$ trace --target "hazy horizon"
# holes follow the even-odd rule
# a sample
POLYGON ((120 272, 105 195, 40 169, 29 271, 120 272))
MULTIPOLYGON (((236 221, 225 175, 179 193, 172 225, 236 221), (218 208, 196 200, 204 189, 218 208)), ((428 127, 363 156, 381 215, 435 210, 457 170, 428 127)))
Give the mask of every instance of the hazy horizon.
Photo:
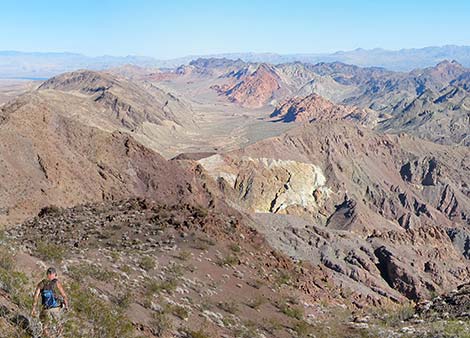
POLYGON ((1 50, 45 52, 66 52, 82 54, 93 57, 106 55, 115 56, 120 55, 147 56, 162 60, 190 56, 235 53, 322 54, 354 50, 358 48, 394 50, 449 45, 470 45, 470 37, 466 34, 470 29, 470 23, 466 18, 470 12, 470 3, 463 1, 448 1, 444 7, 438 0, 419 4, 399 0, 392 3, 378 3, 364 0, 358 1, 278 1, 274 3, 263 1, 220 2, 211 0, 168 3, 144 1, 86 1, 67 3, 54 0, 43 3, 27 0, 3 5, 4 20, 0 23, 0 28, 4 33, 0 38, 1 50))
POLYGON ((389 49, 380 47, 368 48, 359 47, 351 50, 338 50, 331 52, 304 52, 300 53, 295 51, 287 53, 279 53, 271 51, 262 51, 258 52, 250 51, 243 51, 237 52, 229 51, 217 53, 199 54, 192 54, 180 55, 169 58, 159 58, 151 55, 135 54, 110 54, 92 55, 80 52, 72 52, 65 50, 38 51, 36 50, 22 50, 0 49, 0 53, 12 53, 35 54, 54 54, 58 55, 62 54, 77 55, 93 58, 108 57, 115 57, 119 58, 134 57, 151 58, 162 61, 178 59, 211 56, 244 55, 277 55, 281 56, 300 55, 330 55, 338 53, 348 53, 361 50, 366 51, 375 51, 373 50, 388 52, 397 52, 409 50, 419 50, 431 48, 439 48, 452 47, 463 48, 470 47, 470 45, 462 45, 446 44, 444 45, 432 45, 420 47, 389 49))

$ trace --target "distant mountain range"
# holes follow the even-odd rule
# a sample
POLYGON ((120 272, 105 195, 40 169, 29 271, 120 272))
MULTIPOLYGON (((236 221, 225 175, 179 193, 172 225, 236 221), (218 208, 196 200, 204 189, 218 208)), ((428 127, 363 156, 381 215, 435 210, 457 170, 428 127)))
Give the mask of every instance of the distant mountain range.
MULTIPOLYGON (((417 68, 422 68, 432 66, 443 60, 456 60, 464 66, 470 67, 470 46, 463 46, 448 45, 440 47, 428 47, 416 49, 387 50, 378 48, 370 50, 362 49, 357 49, 350 51, 340 51, 329 54, 287 54, 283 55, 272 53, 233 53, 206 55, 202 57, 212 57, 234 59, 240 59, 246 62, 264 62, 275 64, 299 61, 308 63, 331 62, 337 61, 360 66, 375 66, 397 71, 407 71, 417 68)), ((0 51, 0 78, 47 78, 64 72, 83 68, 97 70, 106 69, 128 64, 144 67, 152 67, 173 68, 185 64, 201 56, 196 55, 166 60, 159 60, 151 57, 139 56, 107 56, 91 57, 74 53, 48 53, 8 51, 0 51)))

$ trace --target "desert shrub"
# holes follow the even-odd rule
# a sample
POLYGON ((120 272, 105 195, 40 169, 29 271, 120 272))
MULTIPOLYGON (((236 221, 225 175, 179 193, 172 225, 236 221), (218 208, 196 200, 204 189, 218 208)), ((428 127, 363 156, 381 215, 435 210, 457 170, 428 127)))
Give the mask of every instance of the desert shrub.
POLYGON ((231 301, 229 302, 220 302, 218 305, 219 308, 229 313, 234 314, 238 312, 238 306, 235 302, 231 301))
POLYGON ((153 258, 148 256, 143 256, 145 257, 142 257, 139 263, 139 266, 143 269, 147 271, 149 271, 155 268, 156 264, 154 259, 153 258))
POLYGON ((412 303, 406 303, 401 305, 394 309, 387 311, 383 318, 384 324, 386 326, 396 327, 397 326, 402 323, 402 322, 412 318, 415 312, 414 307, 412 303))
POLYGON ((288 273, 284 272, 280 272, 277 276, 275 283, 279 286, 286 285, 284 284, 289 284, 291 280, 291 276, 288 273))
POLYGON ((254 288, 259 289, 266 283, 263 280, 259 279, 254 279, 256 280, 251 280, 247 282, 248 285, 254 288))
POLYGON ((281 305, 280 310, 282 313, 289 317, 294 318, 299 320, 303 319, 304 312, 302 308, 300 307, 293 306, 287 305, 281 305))
POLYGON ((310 324, 303 320, 298 320, 294 325, 292 329, 295 331, 298 337, 306 337, 312 332, 312 328, 310 324))
POLYGON ((187 261, 191 256, 191 252, 188 250, 183 250, 181 251, 180 251, 177 257, 181 260, 183 261, 187 261))
POLYGON ((122 265, 118 268, 122 271, 127 274, 130 274, 132 272, 132 268, 129 265, 125 264, 123 265, 122 265))
POLYGON ((223 257, 219 257, 216 262, 217 265, 221 266, 221 267, 226 265, 231 266, 237 265, 239 263, 239 259, 234 255, 229 254, 223 257))
POLYGON ((261 336, 258 332, 257 324, 255 322, 248 320, 250 321, 246 321, 243 323, 243 327, 236 329, 234 333, 236 338, 256 338, 261 336))
POLYGON ((119 307, 124 310, 125 310, 129 307, 132 302, 133 296, 131 292, 124 292, 126 293, 118 294, 113 300, 113 302, 119 307))
POLYGON ((55 215, 60 214, 62 210, 61 208, 54 205, 50 205, 50 206, 43 207, 39 212, 37 216, 42 217, 50 215, 55 215))
POLYGON ((65 255, 65 248, 62 246, 55 243, 51 243, 44 241, 42 241, 37 243, 36 248, 36 252, 38 255, 38 257, 44 260, 49 261, 61 262, 63 259, 65 255))
POLYGON ((190 330, 186 330, 186 335, 187 333, 188 338, 211 338, 211 336, 202 329, 200 329, 196 331, 190 330))
POLYGON ((153 333, 158 337, 164 337, 172 328, 172 322, 165 313, 154 313, 153 318, 153 319, 150 324, 153 333))
POLYGON ((236 252, 234 253, 239 253, 241 251, 241 247, 237 244, 236 243, 232 243, 229 247, 231 251, 236 252))
POLYGON ((148 295, 152 296, 150 295, 158 294, 164 291, 170 294, 176 290, 178 284, 176 279, 172 278, 168 278, 168 279, 161 281, 152 280, 148 280, 146 287, 147 296, 148 295))
POLYGON ((5 270, 9 270, 13 269, 14 265, 14 258, 12 253, 5 248, 1 248, 0 246, 0 268, 4 269, 5 270))
POLYGON ((189 316, 189 312, 185 307, 178 305, 174 305, 172 306, 171 307, 171 312, 172 314, 180 319, 184 320, 188 318, 189 316))
POLYGON ((195 206, 193 210, 193 216, 197 217, 198 218, 203 218, 207 217, 208 213, 208 209, 201 206, 195 206))
POLYGON ((91 277, 95 279, 100 281, 107 282, 111 281, 113 278, 117 278, 118 274, 113 271, 111 271, 93 264, 81 263, 81 264, 69 267, 68 274, 74 279, 78 281, 82 281, 86 277, 91 277))
POLYGON ((263 323, 264 329, 269 333, 274 336, 275 332, 282 329, 283 327, 283 326, 279 320, 275 318, 268 318, 270 319, 265 319, 263 323))
POLYGON ((72 306, 73 315, 68 317, 70 322, 65 329, 65 337, 77 337, 77 333, 79 337, 120 337, 125 338, 133 336, 133 327, 129 319, 125 316, 120 308, 107 303, 100 299, 88 289, 82 288, 77 283, 73 283, 69 291, 70 297, 73 301, 73 308, 72 306))
POLYGON ((259 309, 260 306, 266 303, 266 298, 260 295, 258 295, 258 296, 252 299, 248 300, 248 301, 246 305, 250 307, 251 308, 255 309, 259 309))
POLYGON ((199 237, 197 238, 196 238, 192 246, 192 248, 204 251, 205 250, 207 250, 210 246, 214 246, 215 244, 215 243, 212 239, 208 238, 199 237))
POLYGON ((6 292, 10 295, 10 299, 21 308, 25 308, 30 306, 31 300, 27 288, 28 277, 24 273, 16 271, 7 270, 0 268, 0 287, 6 292))

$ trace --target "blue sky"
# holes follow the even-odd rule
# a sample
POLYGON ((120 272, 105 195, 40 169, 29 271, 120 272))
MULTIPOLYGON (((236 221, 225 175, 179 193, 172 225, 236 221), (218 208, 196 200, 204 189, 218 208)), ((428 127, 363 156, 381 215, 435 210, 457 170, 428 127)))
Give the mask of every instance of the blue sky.
POLYGON ((187 55, 238 52, 313 53, 362 48, 376 48, 397 49, 449 44, 470 45, 470 0, 457 1, 377 0, 333 0, 327 1, 285 0, 247 0, 229 1, 201 0, 197 1, 177 0, 170 1, 150 0, 68 0, 54 1, 13 0, 0 2, 0 50, 41 51, 65 51, 83 53, 89 55, 146 55, 161 58, 170 58, 187 55))

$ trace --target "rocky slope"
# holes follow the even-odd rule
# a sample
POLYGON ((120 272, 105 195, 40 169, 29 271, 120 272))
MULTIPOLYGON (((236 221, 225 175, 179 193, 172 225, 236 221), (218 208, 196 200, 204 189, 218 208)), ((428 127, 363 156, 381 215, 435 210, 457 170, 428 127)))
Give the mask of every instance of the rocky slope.
POLYGON ((192 122, 190 107, 181 100, 169 94, 154 86, 143 87, 133 82, 104 73, 83 70, 75 72, 63 74, 52 78, 44 82, 39 88, 39 90, 53 90, 84 94, 88 96, 95 102, 104 108, 104 114, 108 114, 107 118, 117 123, 130 130, 134 130, 146 123, 155 124, 160 125, 166 121, 170 121, 179 125, 187 125, 192 122))
POLYGON ((247 70, 243 69, 232 75, 234 78, 242 80, 232 85, 227 84, 223 86, 218 86, 214 87, 221 95, 225 95, 230 101, 234 102, 246 107, 256 108, 264 106, 270 103, 275 97, 278 91, 281 89, 280 80, 273 67, 264 64, 260 64, 253 73, 247 75, 247 70))
MULTIPOLYGON (((45 264, 55 264, 61 273, 60 277, 69 294, 72 312, 67 314, 66 337, 236 337, 290 337, 331 332, 326 323, 352 306, 339 288, 334 292, 328 289, 329 274, 325 269, 299 264, 272 249, 261 236, 234 213, 227 213, 184 204, 169 206, 142 199, 131 199, 109 203, 79 205, 70 209, 46 208, 36 217, 9 230, 0 243, 0 249, 3 255, 0 266, 0 324, 4 332, 21 335, 21 327, 37 338, 37 322, 25 314, 29 311, 29 289, 42 274, 45 264), (6 276, 21 276, 25 282, 19 283, 6 276), (10 253, 6 247, 17 249, 10 253)), ((360 330, 336 324, 335 330, 360 334, 360 330)))
POLYGON ((470 107, 470 92, 466 88, 467 82, 461 85, 450 85, 437 92, 428 89, 403 107, 394 107, 392 114, 393 118, 383 122, 379 127, 380 130, 387 132, 407 132, 435 142, 446 144, 458 144, 467 146, 470 145, 470 141, 469 137, 470 133, 469 125, 470 107))
POLYGON ((275 121, 290 122, 310 122, 323 121, 346 120, 350 120, 373 128, 379 121, 385 119, 383 115, 379 116, 379 114, 369 109, 362 109, 355 107, 336 104, 314 93, 304 97, 296 97, 286 100, 276 107, 274 111, 271 113, 270 117, 275 119, 275 121))
POLYGON ((274 213, 259 220, 265 223, 264 232, 275 247, 282 248, 294 256, 321 264, 333 270, 342 282, 356 287, 370 297, 374 294, 399 299, 401 294, 412 299, 423 298, 434 292, 451 288, 469 277, 469 267, 465 245, 467 239, 468 213, 470 209, 468 170, 469 149, 465 147, 450 148, 403 135, 399 136, 380 135, 349 123, 331 122, 320 122, 296 128, 280 137, 265 140, 226 155, 215 155, 198 161, 218 183, 220 188, 234 203, 254 212, 274 213), (294 215, 301 216, 304 220, 295 220, 294 215), (276 216, 276 214, 287 214, 292 216, 276 216))
POLYGON ((0 211, 2 223, 21 219, 49 204, 69 206, 86 201, 107 200, 129 196, 152 196, 156 199, 167 199, 174 202, 187 198, 192 199, 199 194, 191 174, 180 169, 175 163, 169 162, 153 151, 143 146, 127 134, 117 131, 108 132, 83 122, 83 116, 76 118, 75 114, 86 114, 93 106, 87 106, 80 97, 76 101, 68 95, 52 96, 52 91, 41 90, 23 96, 3 107, 0 113, 0 139, 2 143, 0 150, 0 160, 2 184, 0 186, 0 211), (76 110, 70 111, 66 108, 71 101, 76 110), (64 99, 61 106, 56 101, 59 97, 64 99))

